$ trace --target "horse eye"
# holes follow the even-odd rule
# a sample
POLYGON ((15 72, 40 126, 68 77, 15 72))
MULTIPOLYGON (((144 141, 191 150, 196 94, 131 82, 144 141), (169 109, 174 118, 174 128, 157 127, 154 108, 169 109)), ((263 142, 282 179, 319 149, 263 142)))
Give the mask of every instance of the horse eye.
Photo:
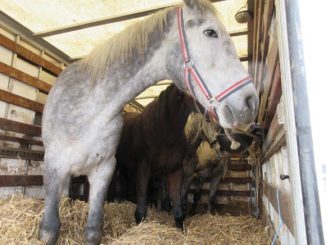
POLYGON ((219 38, 218 37, 218 35, 216 31, 212 29, 207 29, 209 30, 205 30, 204 33, 207 37, 219 38))

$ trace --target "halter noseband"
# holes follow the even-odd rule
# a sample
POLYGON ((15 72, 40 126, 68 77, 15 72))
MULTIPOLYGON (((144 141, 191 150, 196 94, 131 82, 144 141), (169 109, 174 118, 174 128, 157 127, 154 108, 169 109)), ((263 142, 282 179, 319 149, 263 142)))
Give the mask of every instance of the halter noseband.
MULTIPOLYGON (((178 7, 177 10, 178 27, 179 33, 180 44, 182 52, 183 59, 184 71, 185 82, 190 93, 194 98, 194 89, 190 82, 190 75, 199 87, 202 92, 211 106, 215 102, 219 103, 226 98, 236 91, 252 82, 250 76, 244 78, 238 81, 220 93, 216 96, 213 96, 207 86, 204 82, 196 68, 195 64, 189 55, 186 37, 184 28, 182 7, 178 7)), ((210 108, 214 113, 216 117, 217 115, 216 111, 212 108, 210 108)))

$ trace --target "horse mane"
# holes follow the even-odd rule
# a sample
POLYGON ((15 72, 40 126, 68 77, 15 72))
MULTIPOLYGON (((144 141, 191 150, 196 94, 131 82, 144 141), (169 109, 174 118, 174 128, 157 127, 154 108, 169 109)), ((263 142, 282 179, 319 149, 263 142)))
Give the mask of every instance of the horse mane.
MULTIPOLYGON (((100 45, 95 48, 92 52, 83 59, 81 61, 83 71, 88 74, 93 82, 95 82, 103 77, 106 72, 108 67, 118 60, 123 64, 130 64, 134 57, 144 57, 149 47, 150 35, 154 32, 158 33, 161 40, 167 25, 169 12, 176 7, 171 7, 160 11, 145 19, 129 26, 126 29, 110 38, 100 45)), ((198 0, 198 8, 203 15, 208 11, 216 14, 217 11, 211 2, 207 0, 198 0)))
POLYGON ((151 108, 155 108, 154 113, 152 111, 151 114, 157 118, 158 121, 161 118, 168 118, 170 114, 170 113, 174 112, 175 107, 178 102, 182 104, 185 95, 173 84, 171 84, 165 89, 167 90, 162 91, 156 99, 148 105, 149 108, 144 111, 150 110, 154 110, 151 108))
POLYGON ((208 12, 210 12, 220 17, 220 14, 214 6, 211 1, 205 0, 197 0, 197 6, 200 11, 202 15, 204 15, 208 12))
POLYGON ((110 38, 100 45, 96 47, 93 51, 82 60, 83 70, 89 74, 92 80, 97 80, 105 74, 107 67, 111 65, 118 60, 124 64, 130 63, 134 57, 143 57, 146 53, 149 47, 149 41, 151 33, 155 31, 161 36, 163 35, 167 22, 168 13, 173 8, 167 8, 141 21, 130 25, 126 29, 110 38))

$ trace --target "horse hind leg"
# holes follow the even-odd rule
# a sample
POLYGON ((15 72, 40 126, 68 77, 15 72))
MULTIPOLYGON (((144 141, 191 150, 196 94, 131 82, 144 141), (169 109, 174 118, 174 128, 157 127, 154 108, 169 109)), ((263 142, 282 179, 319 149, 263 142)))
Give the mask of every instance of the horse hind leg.
POLYGON ((43 179, 44 183, 45 199, 45 208, 43 216, 40 224, 39 235, 39 240, 44 241, 48 245, 56 244, 56 242, 59 236, 60 223, 58 207, 63 186, 69 178, 68 170, 64 169, 57 170, 56 166, 60 166, 61 163, 54 161, 50 161, 45 158, 45 165, 43 179))
POLYGON ((172 202, 173 208, 173 213, 175 221, 176 227, 182 229, 183 227, 184 216, 183 213, 181 206, 181 189, 183 177, 183 170, 181 167, 180 169, 168 175, 168 190, 170 198, 172 202))
POLYGON ((90 185, 89 202, 89 212, 87 220, 85 235, 86 240, 87 244, 91 245, 100 244, 102 236, 104 219, 103 215, 104 203, 107 196, 108 190, 109 185, 113 175, 115 169, 116 161, 115 156, 108 159, 110 160, 103 161, 98 165, 94 166, 94 167, 87 176, 90 185))
POLYGON ((137 224, 138 224, 146 218, 147 214, 147 196, 148 184, 150 176, 150 168, 147 164, 147 161, 143 160, 138 166, 137 169, 136 178, 136 182, 137 202, 137 206, 135 212, 135 220, 137 224))

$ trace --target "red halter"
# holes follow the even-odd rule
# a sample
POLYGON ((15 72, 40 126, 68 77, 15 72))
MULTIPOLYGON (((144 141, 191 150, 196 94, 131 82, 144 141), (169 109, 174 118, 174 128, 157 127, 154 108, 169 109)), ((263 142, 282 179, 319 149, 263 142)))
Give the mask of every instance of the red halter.
MULTIPOLYGON (((183 14, 182 9, 180 6, 177 10, 178 27, 179 33, 180 42, 182 53, 184 65, 184 75, 186 84, 192 96, 194 96, 194 91, 191 85, 190 80, 190 74, 192 78, 196 83, 210 104, 214 102, 220 102, 233 93, 252 82, 250 76, 244 78, 238 81, 214 97, 209 90, 207 86, 204 82, 196 68, 194 63, 188 54, 188 50, 186 37, 184 29, 183 20, 183 14)), ((213 110, 215 115, 217 116, 216 110, 213 110)))

